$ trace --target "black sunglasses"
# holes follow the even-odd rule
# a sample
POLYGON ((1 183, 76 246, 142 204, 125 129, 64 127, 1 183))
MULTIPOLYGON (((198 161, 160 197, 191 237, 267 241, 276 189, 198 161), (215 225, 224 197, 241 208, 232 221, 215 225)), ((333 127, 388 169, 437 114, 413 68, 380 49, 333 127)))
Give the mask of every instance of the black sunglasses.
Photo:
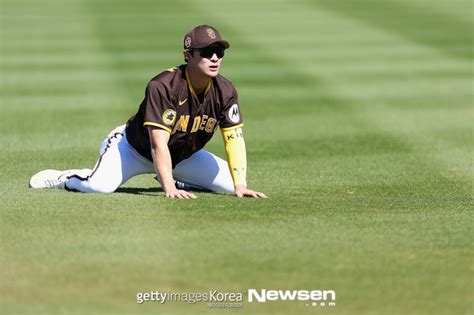
POLYGON ((222 47, 204 47, 206 48, 197 49, 195 50, 199 51, 199 55, 204 58, 210 59, 215 53, 218 58, 223 58, 225 49, 222 47))

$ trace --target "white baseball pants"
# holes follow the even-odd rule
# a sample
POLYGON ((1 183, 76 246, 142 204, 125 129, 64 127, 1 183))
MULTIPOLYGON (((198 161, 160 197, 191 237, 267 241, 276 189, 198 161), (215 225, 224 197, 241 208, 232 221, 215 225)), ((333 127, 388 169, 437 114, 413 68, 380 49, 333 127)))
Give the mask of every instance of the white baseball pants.
MULTIPOLYGON (((112 193, 131 178, 137 175, 148 173, 155 173, 155 171, 153 163, 141 155, 128 143, 125 133, 125 124, 111 131, 107 137, 102 143, 100 149, 100 156, 93 170, 88 169, 84 169, 70 175, 66 181, 66 187, 70 190, 83 192, 112 193)), ((192 155, 191 157, 178 163, 173 171, 173 178, 184 183, 203 188, 216 192, 234 192, 234 187, 231 175, 226 161, 204 150, 200 150, 192 155)))

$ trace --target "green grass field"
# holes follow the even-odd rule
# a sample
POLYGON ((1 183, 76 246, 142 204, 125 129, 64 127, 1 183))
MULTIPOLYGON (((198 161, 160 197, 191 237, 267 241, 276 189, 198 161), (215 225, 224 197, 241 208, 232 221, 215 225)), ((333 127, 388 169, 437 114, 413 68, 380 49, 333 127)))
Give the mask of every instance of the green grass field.
MULTIPOLYGON (((472 216, 473 170, 473 99, 472 0, 440 1, 405 0, 223 1, 126 1, 60 0, 32 1, 1 0, 1 197, 0 314, 440 314, 473 314, 474 286, 472 216), (98 156, 99 145, 108 132, 135 113, 149 79, 162 70, 181 63, 182 38, 187 30, 200 23, 215 25, 232 46, 224 58, 223 72, 237 87, 246 124, 244 129, 249 163, 249 186, 272 196, 267 200, 238 199, 228 195, 198 193, 198 200, 167 200, 151 175, 135 177, 115 194, 105 195, 27 189, 28 178, 41 169, 92 168, 98 156), (336 307, 306 306, 304 302, 244 303, 243 309, 207 309, 207 304, 155 303, 136 304, 135 293, 149 291, 202 292, 210 290, 245 292, 249 289, 331 289, 337 292, 336 307)), ((207 145, 207 149, 225 157, 220 133, 207 145)))

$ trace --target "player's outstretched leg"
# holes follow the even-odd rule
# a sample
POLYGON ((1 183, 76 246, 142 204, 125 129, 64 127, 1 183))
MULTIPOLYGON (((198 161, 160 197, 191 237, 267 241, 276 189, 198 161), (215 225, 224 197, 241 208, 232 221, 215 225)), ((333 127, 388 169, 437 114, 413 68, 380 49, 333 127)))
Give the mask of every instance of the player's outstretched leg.
POLYGON ((154 172, 153 164, 137 153, 130 145, 127 141, 124 130, 125 126, 119 126, 111 132, 103 142, 100 149, 100 156, 93 170, 84 169, 79 171, 75 170, 62 172, 53 170, 47 170, 34 175, 30 181, 30 187, 37 188, 55 188, 81 192, 109 193, 113 192, 130 178, 139 174, 154 172))
POLYGON ((216 192, 234 192, 234 187, 232 178, 229 169, 228 162, 205 150, 200 150, 192 155, 191 157, 178 163, 173 171, 173 176, 177 182, 182 182, 182 183, 216 192))
POLYGON ((153 163, 149 161, 134 150, 128 142, 125 133, 125 124, 113 130, 103 142, 100 149, 100 157, 91 173, 87 176, 75 175, 69 176, 65 183, 66 189, 83 192, 111 193, 131 178, 137 175, 147 173, 154 173, 153 163))

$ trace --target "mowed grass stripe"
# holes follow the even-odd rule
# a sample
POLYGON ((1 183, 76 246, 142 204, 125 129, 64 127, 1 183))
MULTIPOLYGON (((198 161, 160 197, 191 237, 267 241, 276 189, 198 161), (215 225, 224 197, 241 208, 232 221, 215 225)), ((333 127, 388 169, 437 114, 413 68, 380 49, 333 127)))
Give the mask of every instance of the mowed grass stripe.
MULTIPOLYGON (((72 1, 60 6, 55 1, 43 2, 44 7, 39 7, 34 4, 21 2, 9 2, 4 6, 7 18, 2 19, 2 34, 1 63, 3 75, 1 91, 2 97, 2 116, 7 117, 0 128, 10 135, 2 141, 5 147, 6 161, 14 159, 18 161, 18 155, 42 157, 37 166, 33 167, 31 161, 23 161, 29 170, 25 177, 40 169, 55 167, 54 155, 59 154, 60 160, 73 161, 77 159, 78 152, 88 152, 89 157, 75 164, 80 167, 93 167, 97 154, 98 146, 110 127, 105 128, 101 125, 107 120, 117 125, 122 123, 129 113, 124 114, 119 109, 127 106, 122 89, 114 87, 115 73, 111 72, 107 54, 103 52, 100 40, 94 36, 94 31, 91 27, 91 16, 84 13, 80 4, 72 1), (88 39, 85 44, 81 46, 82 39, 88 39), (76 45, 67 45, 75 39, 76 45), (67 155, 61 149, 70 151, 67 155), (43 150, 51 153, 43 155, 43 150), (24 5, 28 8, 16 7, 24 5)), ((15 168, 8 167, 7 173, 14 176, 15 168)), ((72 167, 65 163, 60 167, 64 169, 72 167)), ((22 178, 23 183, 27 182, 26 178, 22 178)))
MULTIPOLYGON (((472 20, 468 22, 464 20, 458 19, 454 16, 433 9, 433 4, 428 5, 420 1, 417 2, 424 5, 417 6, 412 3, 404 3, 400 1, 381 1, 365 0, 356 2, 350 1, 335 1, 319 0, 317 1, 306 1, 307 4, 315 6, 317 8, 323 7, 373 25, 375 28, 382 28, 405 37, 409 40, 429 46, 455 57, 469 59, 473 58, 471 43, 473 39, 472 32, 467 31, 473 28, 472 20)), ((460 7, 459 10, 466 9, 466 14, 472 9, 472 5, 467 4, 460 7)))
POLYGON ((41 169, 55 166, 56 154, 65 162, 61 167, 65 169, 71 167, 67 162, 77 160, 78 151, 88 152, 89 158, 79 158, 75 165, 85 167, 93 167, 97 154, 98 146, 110 127, 105 128, 101 125, 107 120, 117 125, 122 123, 129 113, 123 114, 119 109, 129 105, 124 100, 122 89, 114 87, 115 73, 110 72, 108 64, 108 55, 102 51, 101 42, 94 35, 89 16, 82 10, 81 5, 73 1, 68 2, 67 6, 59 6, 56 1, 42 2, 43 7, 21 2, 6 2, 4 6, 6 18, 2 20, 2 40, 1 57, 2 73, 2 116, 5 118, 0 128, 9 136, 4 138, 6 174, 15 175, 15 167, 6 166, 12 164, 6 161, 15 160, 26 165, 27 170, 22 185, 17 187, 24 187, 27 181, 26 177, 41 169), (63 39, 76 40, 78 44, 73 47, 61 47, 63 39), (10 49, 19 43, 23 44, 21 50, 10 49), (34 155, 38 158, 35 168, 31 160, 34 155), (84 38, 88 38, 86 45, 79 45, 84 38), (17 157, 25 155, 29 160, 22 160, 17 157), (20 9, 16 6, 28 5, 25 9, 20 9), (23 29, 15 29, 19 25, 23 25, 23 29), (62 22, 69 19, 69 23, 62 22))
MULTIPOLYGON (((20 3, 7 2, 3 7, 11 14, 6 14, 6 18, 2 19, 2 62, 2 68, 9 74, 2 77, 2 96, 18 96, 18 87, 23 87, 21 94, 30 96, 53 95, 68 95, 72 92, 85 94, 85 91, 92 92, 110 88, 111 75, 105 71, 96 71, 95 66, 99 60, 102 65, 107 64, 107 56, 102 53, 99 42, 91 36, 90 17, 81 13, 81 7, 71 0, 67 5, 57 7, 54 2, 45 2, 43 7, 39 8, 29 3, 20 3), (89 44, 77 47, 66 48, 62 45, 62 50, 58 48, 64 38, 68 39, 75 38, 80 43, 80 38, 90 38, 89 44), (11 49, 18 43, 26 43, 29 42, 29 46, 21 46, 21 51, 11 49), (16 24, 20 26, 24 36, 14 33, 16 24), (81 71, 71 71, 67 64, 77 66, 81 71), (16 5, 29 7, 25 9, 19 9, 16 5), (44 64, 50 64, 49 68, 44 69, 44 64), (52 6, 56 9, 49 10, 52 6), (30 25, 36 25, 32 29, 30 25)), ((76 103, 81 104, 80 97, 76 103)))
MULTIPOLYGON (((395 82, 398 78, 388 71, 385 80, 383 75, 374 79, 382 84, 378 84, 366 79, 362 74, 358 79, 356 75, 353 80, 340 80, 344 88, 337 91, 356 99, 365 100, 381 105, 369 110, 369 115, 374 116, 374 121, 383 129, 393 134, 398 134, 412 144, 419 151, 442 166, 444 177, 463 179, 463 185, 468 184, 472 179, 472 173, 468 156, 472 155, 472 149, 457 130, 463 130, 467 134, 471 128, 467 122, 472 119, 473 115, 469 105, 472 98, 471 80, 470 76, 466 76, 466 69, 469 69, 468 62, 460 62, 447 57, 445 58, 434 58, 432 62, 432 69, 436 72, 436 76, 428 73, 423 77, 415 66, 412 70, 413 74, 405 78, 403 87, 395 82), (412 100, 406 105, 402 105, 397 102, 396 94, 405 96, 409 96, 412 100), (449 67, 440 72, 438 63, 464 66, 464 70, 457 67, 449 67), (439 141, 435 129, 443 129, 444 141, 439 141), (403 107, 404 111, 392 111, 385 106, 403 107), (406 122, 414 123, 416 120, 416 127, 406 130, 406 122), (405 117, 398 120, 391 119, 391 117, 405 117), (361 87, 365 85, 370 86, 370 90, 361 87), (433 103, 438 109, 433 113, 433 103), (418 109, 426 107, 430 112, 418 109), (420 134, 420 128, 425 132, 420 134)), ((423 58, 423 64, 430 62, 430 58, 423 58)), ((393 66, 400 68, 395 57, 393 66)), ((369 59, 371 64, 373 59, 369 59)))

